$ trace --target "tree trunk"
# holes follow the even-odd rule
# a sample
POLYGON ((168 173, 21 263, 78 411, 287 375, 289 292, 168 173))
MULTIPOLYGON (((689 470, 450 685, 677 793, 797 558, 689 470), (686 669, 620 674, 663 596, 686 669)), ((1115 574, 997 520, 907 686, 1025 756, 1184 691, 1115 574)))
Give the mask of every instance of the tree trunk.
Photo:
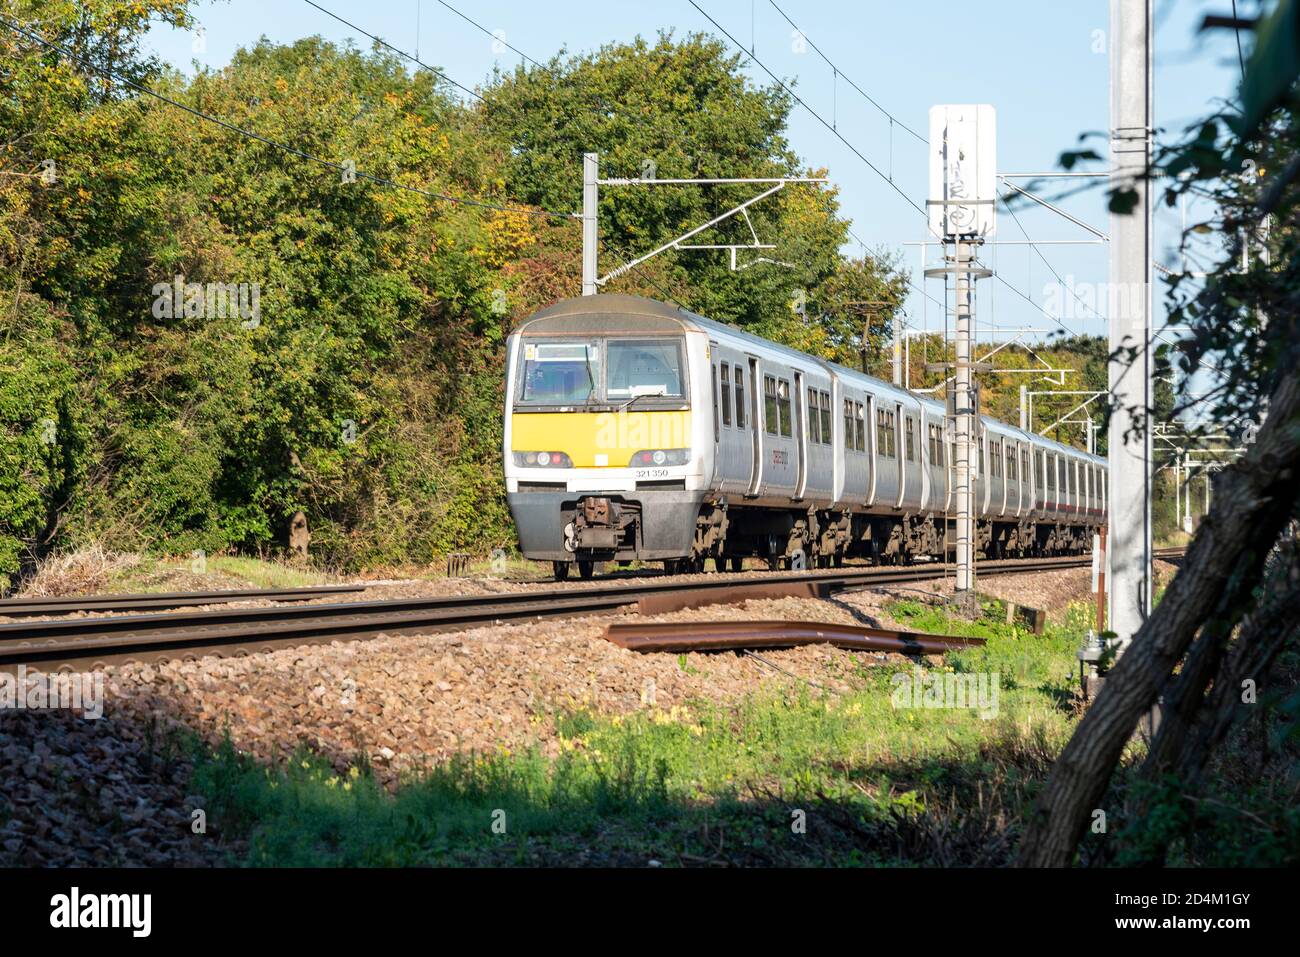
MULTIPOLYGON (((1300 549, 1293 538, 1275 552, 1264 575, 1261 601, 1243 618, 1237 639, 1229 646, 1223 629, 1207 627, 1192 649, 1163 707, 1161 728, 1139 773, 1143 779, 1154 784, 1168 775, 1177 779, 1189 797, 1199 790, 1202 775, 1209 758, 1237 719, 1252 709, 1242 701, 1242 683, 1248 677, 1258 683, 1284 645, 1300 633, 1300 549)), ((1167 853, 1167 844, 1158 841, 1145 849, 1143 858, 1129 862, 1138 865, 1161 866, 1167 853)), ((1126 811, 1129 821, 1142 821, 1150 811, 1150 797, 1141 797, 1126 811)))
POLYGON ((1294 367, 1284 377, 1271 397, 1269 414, 1251 451, 1221 474, 1217 498, 1194 539, 1183 564, 1152 616, 1145 622, 1108 677, 1104 687, 1058 759, 1031 816, 1018 859, 1020 866, 1066 866, 1073 861, 1077 844, 1094 809, 1098 807, 1125 746, 1141 716, 1149 710, 1198 631, 1221 610, 1221 600, 1230 594, 1247 595, 1257 582, 1262 561, 1290 517, 1300 453, 1300 380, 1294 367))

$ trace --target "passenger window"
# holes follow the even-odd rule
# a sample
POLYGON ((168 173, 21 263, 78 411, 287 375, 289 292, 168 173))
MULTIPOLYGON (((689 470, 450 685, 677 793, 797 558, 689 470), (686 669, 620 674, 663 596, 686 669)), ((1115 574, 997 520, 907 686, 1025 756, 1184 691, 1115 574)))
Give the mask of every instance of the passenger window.
POLYGON ((807 409, 808 437, 810 443, 821 443, 818 410, 818 398, 816 390, 809 388, 807 392, 807 409))
POLYGON ((846 449, 857 450, 855 423, 853 412, 853 400, 843 399, 843 408, 845 443, 846 449))
POLYGON ((831 398, 828 392, 820 392, 820 414, 822 442, 827 445, 831 445, 833 441, 833 429, 831 413, 831 398))
POLYGON ((906 433, 905 437, 906 445, 906 456, 909 461, 915 461, 915 456, 914 437, 913 433, 914 429, 914 420, 910 417, 905 417, 905 427, 906 433))
POLYGON ((792 437, 792 429, 790 386, 788 380, 780 379, 777 384, 777 400, 779 415, 779 421, 780 433, 782 437, 792 437))
POLYGON ((856 423, 857 449, 865 451, 866 447, 865 432, 865 420, 864 405, 861 403, 855 403, 856 417, 856 423))
POLYGON ((723 426, 730 426, 732 422, 731 409, 730 367, 724 363, 720 368, 721 380, 721 400, 722 422, 723 426))
POLYGON ((737 365, 735 369, 735 421, 737 428, 744 429, 746 426, 744 384, 744 374, 741 366, 737 365))
POLYGON ((764 398, 765 430, 768 434, 777 435, 779 430, 776 382, 775 378, 771 376, 764 376, 764 398))
POLYGON ((944 468, 944 445, 941 426, 937 424, 928 424, 928 450, 931 467, 944 468))

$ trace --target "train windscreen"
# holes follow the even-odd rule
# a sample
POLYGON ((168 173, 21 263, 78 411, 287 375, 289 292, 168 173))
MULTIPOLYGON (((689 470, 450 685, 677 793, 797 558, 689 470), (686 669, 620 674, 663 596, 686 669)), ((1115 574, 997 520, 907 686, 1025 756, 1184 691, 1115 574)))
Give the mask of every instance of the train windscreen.
POLYGON ((595 396, 600 380, 600 350, 597 343, 525 343, 524 350, 520 399, 523 403, 556 404, 583 403, 595 396))
POLYGON ((678 397, 684 396, 681 341, 674 339, 637 340, 610 339, 607 344, 607 376, 606 393, 609 399, 631 398, 640 395, 678 397))

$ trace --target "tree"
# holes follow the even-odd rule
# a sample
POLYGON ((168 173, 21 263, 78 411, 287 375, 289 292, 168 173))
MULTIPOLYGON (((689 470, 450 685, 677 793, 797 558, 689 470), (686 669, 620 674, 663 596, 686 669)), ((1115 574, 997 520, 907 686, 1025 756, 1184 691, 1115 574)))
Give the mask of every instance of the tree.
MULTIPOLYGON (((583 153, 599 152, 602 178, 712 178, 820 176, 825 171, 802 169, 784 136, 792 101, 780 87, 755 87, 740 70, 741 59, 716 38, 694 33, 678 40, 664 33, 653 44, 641 38, 577 56, 558 55, 543 66, 522 66, 485 89, 481 125, 506 154, 507 180, 522 199, 550 209, 577 209, 581 199, 583 153)), ((854 344, 862 327, 838 306, 837 298, 856 281, 864 293, 902 297, 881 288, 899 282, 896 264, 883 259, 865 260, 856 267, 842 262, 839 251, 847 239, 847 222, 839 218, 835 189, 826 185, 792 185, 748 209, 749 224, 738 215, 691 239, 700 244, 751 243, 750 223, 760 239, 778 245, 772 252, 740 252, 741 269, 733 272, 725 252, 666 252, 608 288, 672 298, 704 315, 834 357, 856 361, 856 347, 844 348, 845 322, 854 325, 854 344)), ((603 273, 724 212, 765 188, 748 183, 697 186, 613 187, 602 189, 599 209, 603 273)))
MULTIPOLYGON (((1214 227, 1226 237, 1223 262, 1201 289, 1176 279, 1170 290, 1173 323, 1190 325, 1179 360, 1186 371, 1208 356, 1217 357, 1225 373, 1206 404, 1218 423, 1250 446, 1246 454, 1218 475, 1212 508, 1198 530, 1182 566, 1161 601, 1108 676, 1106 684, 1054 766, 1020 847, 1022 865, 1070 864, 1093 808, 1098 807, 1140 717, 1161 699, 1162 719, 1129 797, 1120 849, 1109 848, 1100 858, 1118 853, 1126 863, 1160 863, 1177 833, 1160 823, 1175 818, 1195 822, 1194 807, 1210 755, 1258 700, 1243 689, 1266 684, 1270 668, 1283 648, 1300 641, 1300 559, 1293 530, 1300 513, 1300 340, 1295 302, 1300 294, 1300 237, 1293 218, 1300 205, 1300 116, 1292 87, 1300 69, 1295 3, 1283 0, 1262 27, 1242 85, 1242 113, 1212 116, 1150 171, 1175 177, 1165 196, 1171 203, 1189 189, 1214 196, 1223 213, 1214 227), (1244 242, 1270 253, 1239 270, 1244 242), (1252 442, 1248 436, 1263 418, 1252 442)), ((1112 193, 1112 209, 1132 208, 1130 187, 1122 186, 1112 193)), ((1189 394, 1185 380, 1180 406, 1202 401, 1189 394)))
MULTIPOLYGON (((237 52, 228 66, 186 79, 139 55, 139 34, 152 21, 194 23, 180 0, 17 3, 15 16, 70 52, 65 56, 0 25, 0 39, 15 64, 0 75, 1 170, 34 174, 45 157, 55 162, 58 178, 0 177, 0 576, 47 549, 95 542, 110 548, 166 552, 276 549, 300 510, 310 521, 314 556, 338 567, 430 562, 447 550, 509 545, 512 536, 500 465, 505 335, 532 310, 578 292, 580 232, 566 212, 579 204, 582 151, 599 149, 607 173, 640 176, 648 159, 662 176, 794 176, 805 172, 784 139, 789 103, 780 90, 754 87, 719 41, 700 36, 616 45, 497 78, 481 90, 485 103, 460 104, 433 70, 410 72, 395 55, 307 38, 286 46, 263 41, 237 52), (258 289, 258 318, 160 307, 177 281, 184 288, 241 285, 258 289), (141 92, 141 87, 255 135, 250 137, 141 92), (340 175, 347 163, 388 183, 340 175), (450 202, 437 196, 471 198, 510 210, 450 202), (137 85, 103 81, 106 70, 137 85)), ((832 188, 793 184, 753 207, 750 221, 786 266, 743 257, 734 273, 724 253, 683 253, 658 256, 608 287, 665 298, 827 356, 852 361, 860 330, 853 300, 900 302, 906 277, 885 257, 844 260, 846 229, 832 188)), ((605 189, 601 215, 606 269, 754 195, 748 186, 605 189)), ((701 242, 750 241, 739 218, 701 235, 701 242)), ((888 326, 888 307, 871 318, 873 344, 888 326)))

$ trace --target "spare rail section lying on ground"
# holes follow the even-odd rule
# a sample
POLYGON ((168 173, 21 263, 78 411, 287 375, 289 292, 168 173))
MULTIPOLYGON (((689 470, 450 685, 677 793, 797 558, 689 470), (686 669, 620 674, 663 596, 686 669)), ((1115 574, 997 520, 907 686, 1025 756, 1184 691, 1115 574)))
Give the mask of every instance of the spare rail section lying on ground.
POLYGON ((983 638, 940 635, 844 624, 796 621, 716 621, 712 622, 644 622, 612 623, 605 629, 605 637, 619 647, 643 653, 673 653, 784 648, 823 643, 848 650, 894 652, 910 655, 933 654, 986 644, 983 638))

